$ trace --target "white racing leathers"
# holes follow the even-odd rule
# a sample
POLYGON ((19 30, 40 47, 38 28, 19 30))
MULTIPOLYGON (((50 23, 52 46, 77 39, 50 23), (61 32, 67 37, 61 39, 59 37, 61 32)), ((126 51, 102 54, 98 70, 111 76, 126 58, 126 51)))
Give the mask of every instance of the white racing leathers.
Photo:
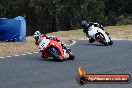
POLYGON ((105 41, 104 42, 108 45, 112 45, 113 43, 111 40, 111 39, 107 33, 105 31, 98 27, 96 27, 93 25, 89 27, 88 31, 87 31, 89 36, 91 37, 96 41, 97 41, 96 38, 96 36, 94 36, 98 33, 101 33, 105 39, 104 38, 105 41))

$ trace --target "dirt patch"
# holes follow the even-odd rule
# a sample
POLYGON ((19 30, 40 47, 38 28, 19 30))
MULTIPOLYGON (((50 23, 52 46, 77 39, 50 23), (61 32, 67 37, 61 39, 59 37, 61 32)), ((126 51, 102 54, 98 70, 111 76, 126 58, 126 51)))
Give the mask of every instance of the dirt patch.
POLYGON ((132 25, 126 25, 128 26, 124 25, 122 26, 110 26, 105 28, 107 32, 109 32, 112 39, 119 39, 128 40, 132 40, 132 25))
POLYGON ((35 46, 33 42, 32 42, 26 41, 28 42, 4 42, 0 43, 0 56, 13 55, 25 53, 30 52, 37 51, 37 47, 35 46))
POLYGON ((76 39, 74 40, 86 39, 88 37, 85 36, 85 32, 84 34, 82 29, 77 29, 77 30, 63 31, 56 32, 50 33, 48 34, 50 35, 54 35, 58 37, 58 38, 63 40, 66 39, 76 39))

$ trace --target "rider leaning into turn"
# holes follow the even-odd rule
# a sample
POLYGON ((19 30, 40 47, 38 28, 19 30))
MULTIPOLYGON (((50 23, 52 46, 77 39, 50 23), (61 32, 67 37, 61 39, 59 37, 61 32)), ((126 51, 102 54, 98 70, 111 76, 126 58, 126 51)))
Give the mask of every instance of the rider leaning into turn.
POLYGON ((90 37, 88 33, 89 27, 93 25, 102 29, 103 30, 104 30, 102 25, 96 22, 91 22, 85 21, 81 21, 81 24, 84 29, 83 32, 86 33, 86 36, 91 39, 88 39, 93 42, 96 41, 94 39, 90 37))
MULTIPOLYGON (((39 45, 42 39, 45 37, 48 39, 50 39, 60 42, 63 49, 67 50, 70 49, 66 46, 67 45, 63 43, 55 36, 51 36, 44 34, 43 35, 38 31, 37 30, 34 34, 35 42, 36 45, 39 45)), ((41 57, 43 57, 42 54, 41 57)))
POLYGON ((89 27, 93 25, 102 29, 103 30, 104 30, 102 25, 96 22, 92 22, 82 21, 81 24, 84 29, 85 34, 86 32, 87 37, 91 37, 89 36, 87 31, 89 30, 89 27))

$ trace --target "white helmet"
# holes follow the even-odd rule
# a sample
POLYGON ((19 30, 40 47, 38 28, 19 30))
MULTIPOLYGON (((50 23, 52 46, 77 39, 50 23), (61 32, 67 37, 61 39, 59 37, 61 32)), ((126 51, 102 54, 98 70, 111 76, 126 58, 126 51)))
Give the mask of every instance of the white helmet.
POLYGON ((34 34, 34 36, 35 40, 36 40, 40 39, 41 33, 38 31, 37 30, 34 34))

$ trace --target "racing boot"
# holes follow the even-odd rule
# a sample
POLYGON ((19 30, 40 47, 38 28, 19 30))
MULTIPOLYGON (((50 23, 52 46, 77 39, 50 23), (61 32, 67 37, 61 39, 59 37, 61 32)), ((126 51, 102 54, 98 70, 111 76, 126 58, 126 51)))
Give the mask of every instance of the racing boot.
POLYGON ((74 60, 75 55, 74 54, 67 46, 66 44, 62 44, 62 45, 64 52, 64 57, 69 60, 74 60))
POLYGON ((62 49, 64 50, 64 59, 68 59, 69 58, 69 54, 68 54, 66 49, 62 49))
POLYGON ((63 49, 65 49, 68 54, 68 50, 69 52, 70 50, 67 46, 66 44, 62 43, 61 44, 63 49))

